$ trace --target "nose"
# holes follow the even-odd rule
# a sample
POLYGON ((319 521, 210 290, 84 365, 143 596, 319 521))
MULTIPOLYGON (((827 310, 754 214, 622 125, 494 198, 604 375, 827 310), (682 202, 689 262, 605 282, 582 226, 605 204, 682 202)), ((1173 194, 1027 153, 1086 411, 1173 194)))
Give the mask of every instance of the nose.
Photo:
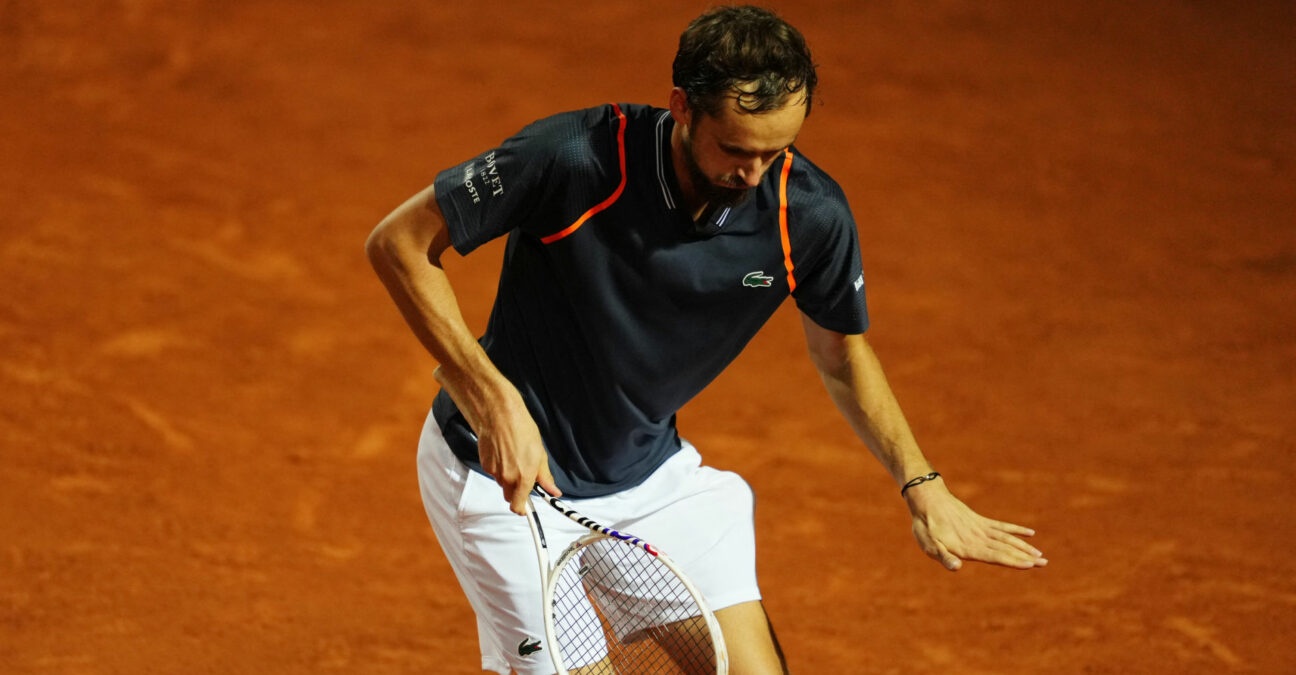
POLYGON ((765 167, 760 158, 756 158, 737 167, 735 174, 747 188, 754 188, 759 184, 760 180, 763 175, 765 167))

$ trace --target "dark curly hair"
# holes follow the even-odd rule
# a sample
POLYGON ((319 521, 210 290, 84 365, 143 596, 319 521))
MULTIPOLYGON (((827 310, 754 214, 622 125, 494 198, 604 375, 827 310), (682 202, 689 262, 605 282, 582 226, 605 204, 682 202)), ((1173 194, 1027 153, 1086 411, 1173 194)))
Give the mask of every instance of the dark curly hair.
POLYGON ((782 107, 792 95, 802 93, 809 113, 817 80, 816 70, 804 38, 798 30, 767 9, 751 6, 732 6, 713 8, 692 21, 681 35, 678 50, 673 63, 673 83, 684 90, 690 107, 699 109, 711 116, 716 116, 727 98, 734 97, 739 107, 749 113, 765 112, 782 107))

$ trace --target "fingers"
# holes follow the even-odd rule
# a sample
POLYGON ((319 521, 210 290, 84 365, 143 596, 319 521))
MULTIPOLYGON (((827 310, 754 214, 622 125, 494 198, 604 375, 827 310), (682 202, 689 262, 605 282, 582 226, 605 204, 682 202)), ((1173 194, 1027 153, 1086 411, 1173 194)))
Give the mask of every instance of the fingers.
POLYGON ((555 497, 562 497, 562 492, 557 485, 548 466, 547 456, 543 456, 539 470, 530 477, 525 477, 529 472, 519 473, 516 479, 507 483, 500 480, 496 481, 503 487, 505 499, 509 502, 511 512, 521 515, 526 515, 526 508, 534 488, 538 486, 546 493, 555 497))
POLYGON ((535 472, 518 469, 510 470, 506 467, 498 467, 486 464, 483 460, 483 469, 495 479, 496 484, 500 486, 504 500, 509 503, 509 510, 518 515, 526 515, 526 508, 533 488, 538 482, 535 472))
POLYGON ((1035 535, 1034 529, 983 517, 949 494, 946 499, 930 502, 913 512, 913 532, 925 552, 952 572, 960 569, 964 561, 976 561, 1019 569, 1027 569, 1046 566, 1048 561, 1039 550, 1022 539, 1035 535))
POLYGON ((962 566, 962 559, 950 551, 948 547, 938 539, 932 536, 925 524, 915 523, 913 533, 923 551, 931 558, 939 563, 949 571, 958 571, 962 566))
POLYGON ((549 467, 547 455, 541 455, 539 468, 530 479, 521 477, 512 487, 512 492, 507 485, 505 489, 505 497, 510 503, 510 510, 521 515, 525 515, 526 506, 535 487, 539 486, 544 492, 554 497, 561 497, 563 493, 558 487, 549 467))
POLYGON ((1047 564, 1047 560, 1036 554, 1028 553, 1012 547, 1005 547, 995 552, 994 556, 986 558, 985 562, 1018 569, 1030 569, 1036 567, 1041 567, 1047 564))
POLYGON ((1034 536, 1035 530, 1010 523, 992 521, 992 536, 998 541, 1011 547, 1016 556, 1025 560, 1018 560, 1020 568, 1044 567, 1048 562, 1039 549, 1019 537, 1034 536))
POLYGON ((530 486, 519 482, 511 486, 505 487, 505 496, 510 505, 510 511, 519 515, 527 515, 527 505, 530 498, 531 490, 530 486))
POLYGON ((1015 537, 1007 536, 1003 541, 1015 551, 1034 560, 1043 560, 1043 554, 1039 549, 1020 539, 1015 537))
POLYGON ((1001 521, 988 520, 989 524, 994 529, 1014 535, 1027 537, 1034 536, 1035 532, 1033 529, 1018 525, 1001 521))
POLYGON ((1019 538, 1002 531, 992 529, 986 533, 989 539, 986 543, 986 555, 980 559, 986 562, 1021 569, 1028 569, 1047 565, 1047 561, 1040 550, 1019 538))
POLYGON ((545 492, 554 497, 562 497, 562 492, 558 487, 546 462, 542 467, 536 482, 541 488, 545 492))
POLYGON ((963 561, 957 556, 952 553, 940 542, 936 542, 936 552, 932 557, 942 564, 948 571, 955 572, 961 569, 963 561))
POLYGON ((534 487, 538 484, 551 495, 558 496, 562 494, 555 483, 548 464, 548 456, 538 438, 533 444, 523 438, 521 442, 509 437, 500 438, 483 434, 479 439, 478 448, 482 468, 493 477, 502 490, 502 496, 509 505, 509 510, 518 515, 525 515, 530 495, 534 487))
POLYGON ((953 572, 960 569, 963 561, 973 561, 1019 569, 1028 569, 1047 566, 1048 562, 1040 550, 1010 532, 1028 536, 1034 532, 1028 528, 982 519, 978 522, 968 523, 966 527, 951 529, 939 526, 929 529, 921 528, 915 532, 928 555, 953 572))
POLYGON ((530 481, 520 480, 513 484, 506 486, 501 483, 504 488, 505 498, 510 504, 510 511, 520 515, 526 515, 526 508, 533 490, 537 485, 546 493, 555 497, 562 497, 562 492, 558 487, 546 462, 535 479, 530 481))

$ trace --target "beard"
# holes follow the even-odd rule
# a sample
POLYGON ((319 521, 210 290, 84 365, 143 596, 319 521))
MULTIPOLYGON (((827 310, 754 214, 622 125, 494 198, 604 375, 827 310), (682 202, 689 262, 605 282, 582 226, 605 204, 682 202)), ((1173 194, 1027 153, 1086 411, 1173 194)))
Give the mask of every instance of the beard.
POLYGON ((690 137, 686 135, 683 140, 684 159, 691 183, 698 196, 711 206, 720 208, 737 206, 745 201, 753 189, 745 186, 721 185, 714 182, 705 174, 696 159, 690 137))

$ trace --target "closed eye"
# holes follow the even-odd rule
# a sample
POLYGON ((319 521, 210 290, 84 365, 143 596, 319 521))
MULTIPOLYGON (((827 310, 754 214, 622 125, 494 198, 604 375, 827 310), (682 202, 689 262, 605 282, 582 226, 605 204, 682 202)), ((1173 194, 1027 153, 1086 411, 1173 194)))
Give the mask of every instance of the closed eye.
POLYGON ((721 144, 721 150, 731 157, 747 160, 754 159, 759 159, 764 163, 768 163, 784 152, 787 148, 781 148, 774 150, 764 152, 749 150, 734 146, 730 146, 721 144))

